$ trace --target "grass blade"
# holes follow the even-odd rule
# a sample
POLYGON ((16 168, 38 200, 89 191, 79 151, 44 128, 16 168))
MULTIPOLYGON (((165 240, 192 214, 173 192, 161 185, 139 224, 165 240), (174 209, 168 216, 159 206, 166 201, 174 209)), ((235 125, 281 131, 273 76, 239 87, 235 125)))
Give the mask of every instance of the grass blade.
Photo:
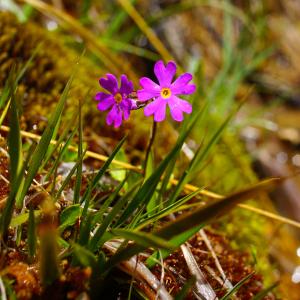
POLYGON ((105 212, 111 203, 115 200, 119 193, 122 188, 128 179, 126 177, 119 185, 116 189, 105 202, 103 206, 93 221, 95 222, 102 221, 101 226, 100 226, 91 240, 89 247, 94 251, 97 247, 100 240, 102 236, 105 232, 110 224, 113 220, 113 219, 119 211, 125 204, 124 201, 124 197, 127 202, 127 200, 125 196, 114 205, 112 210, 103 220, 103 216, 105 212))
MULTIPOLYGON (((186 231, 195 229, 199 230, 203 225, 210 222, 234 207, 238 203, 246 200, 257 195, 259 192, 264 191, 279 184, 283 180, 276 178, 262 181, 253 186, 252 186, 228 196, 218 201, 208 203, 205 207, 201 207, 179 217, 175 220, 153 232, 153 235, 165 239, 169 240, 181 234, 185 235, 186 231)), ((136 254, 146 249, 144 247, 139 245, 133 244, 117 252, 106 264, 106 268, 110 268, 121 261, 127 259, 136 254)))
MULTIPOLYGON (((101 169, 99 171, 96 175, 91 183, 91 191, 94 190, 97 185, 99 181, 106 171, 116 155, 118 153, 126 139, 126 136, 124 136, 120 142, 118 144, 112 153, 105 162, 101 169)), ((89 187, 85 192, 81 200, 81 203, 85 201, 89 191, 89 187)))
POLYGON ((75 172, 82 163, 84 157, 87 150, 87 148, 82 154, 81 156, 76 162, 72 168, 69 172, 67 176, 63 182, 60 188, 55 195, 54 199, 60 199, 58 198, 62 195, 61 194, 65 188, 69 183, 71 181, 72 177, 73 176, 75 172))
POLYGON ((273 188, 283 181, 282 179, 276 178, 271 178, 257 183, 254 185, 232 194, 217 201, 213 201, 209 202, 206 206, 198 208, 191 212, 181 216, 176 219, 175 221, 171 222, 157 231, 156 234, 161 237, 165 238, 169 238, 178 234, 179 233, 192 228, 197 225, 201 224, 208 223, 216 219, 231 209, 239 203, 249 199, 258 195, 261 192, 273 188))
POLYGON ((25 196, 35 176, 38 171, 43 159, 46 154, 54 132, 57 123, 60 118, 73 80, 74 72, 66 86, 57 105, 56 109, 51 118, 42 136, 40 141, 31 157, 31 161, 29 165, 28 171, 21 194, 19 200, 18 198, 19 203, 22 203, 25 196))
POLYGON ((220 300, 227 300, 231 299, 231 296, 237 292, 241 287, 243 285, 254 275, 254 272, 249 274, 234 286, 233 289, 226 293, 220 300))
MULTIPOLYGON (((80 194, 82 177, 82 163, 78 165, 76 176, 76 182, 74 188, 74 195, 73 202, 74 204, 79 203, 80 194)), ((79 137, 78 148, 78 161, 82 155, 83 149, 83 138, 82 134, 83 130, 82 125, 81 106, 81 101, 79 101, 78 110, 78 133, 79 137)))
POLYGON ((194 125, 196 120, 197 114, 191 123, 188 127, 179 137, 175 145, 172 150, 167 156, 160 164, 155 171, 151 175, 144 183, 134 198, 125 210, 121 217, 120 216, 119 223, 124 222, 139 206, 143 205, 147 205, 154 193, 159 182, 161 177, 168 166, 179 153, 185 140, 190 132, 194 125))
MULTIPOLYGON (((10 130, 8 138, 8 144, 10 160, 10 186, 11 184, 9 195, 5 205, 3 213, 1 216, 1 225, 0 231, 2 236, 6 234, 8 228, 13 214, 14 206, 16 202, 16 197, 19 191, 19 187, 23 180, 24 165, 23 161, 22 148, 22 144, 20 132, 19 116, 18 115, 17 106, 14 95, 12 95, 11 105, 10 112, 10 130)), ((22 202, 18 204, 22 207, 22 202)))
POLYGON ((123 237, 124 238, 128 240, 132 240, 136 242, 139 245, 141 245, 145 247, 156 248, 162 249, 171 250, 171 251, 175 249, 174 245, 173 245, 165 240, 154 235, 147 233, 133 230, 123 229, 112 229, 111 231, 114 235, 123 237))
POLYGON ((263 290, 254 296, 251 300, 263 300, 273 289, 277 287, 279 283, 277 282, 273 284, 267 288, 263 290))

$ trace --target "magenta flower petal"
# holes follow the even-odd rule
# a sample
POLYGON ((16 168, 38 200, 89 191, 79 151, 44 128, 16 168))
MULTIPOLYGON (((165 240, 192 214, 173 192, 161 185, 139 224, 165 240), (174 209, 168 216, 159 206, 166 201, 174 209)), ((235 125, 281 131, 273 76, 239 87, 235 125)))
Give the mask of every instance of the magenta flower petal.
POLYGON ((133 91, 133 85, 132 81, 129 81, 126 75, 122 74, 124 75, 121 75, 121 83, 120 90, 119 90, 121 94, 125 94, 128 95, 132 93, 133 91))
POLYGON ((111 94, 100 92, 96 94, 95 99, 99 101, 98 105, 98 109, 102 111, 106 110, 111 108, 106 118, 106 123, 109 125, 114 125, 114 127, 119 127, 123 120, 127 120, 130 116, 130 112, 134 105, 136 105, 133 100, 128 97, 133 91, 133 82, 129 81, 126 75, 121 75, 120 84, 120 89, 118 86, 118 81, 116 77, 112 74, 106 74, 106 78, 100 78, 99 82, 102 87, 107 90, 111 94))
POLYGON ((184 100, 183 100, 175 96, 173 96, 169 99, 168 104, 171 110, 173 110, 178 109, 188 114, 190 114, 192 111, 192 106, 188 101, 184 100))
POLYGON ((161 87, 150 79, 146 77, 142 77, 140 80, 140 84, 143 88, 144 89, 148 91, 152 91, 153 93, 157 93, 158 96, 160 93, 161 87))
POLYGON ((164 100, 159 97, 160 98, 155 99, 154 101, 150 103, 145 107, 144 112, 145 116, 149 116, 155 113, 155 111, 157 111, 162 104, 162 102, 166 102, 164 100))
POLYGON ((116 78, 113 74, 106 74, 107 79, 103 78, 100 78, 99 82, 102 87, 114 95, 118 92, 118 82, 116 78))
POLYGON ((183 119, 183 113, 180 109, 175 107, 176 108, 170 108, 170 112, 172 117, 174 120, 179 122, 183 121, 184 117, 183 119))
POLYGON ((113 96, 110 95, 110 97, 104 100, 99 102, 97 106, 98 110, 103 111, 104 111, 110 108, 115 102, 113 96))
POLYGON ((166 111, 166 105, 168 104, 170 109, 171 115, 174 120, 179 121, 183 121, 183 113, 191 114, 192 110, 192 105, 188 102, 177 97, 175 95, 186 94, 191 94, 195 92, 196 86, 188 83, 192 80, 192 76, 189 72, 182 75, 172 84, 173 77, 175 76, 176 70, 176 64, 173 62, 168 62, 166 66, 164 65, 163 61, 157 61, 154 67, 154 72, 159 82, 159 85, 152 81, 151 79, 144 77, 140 80, 140 85, 144 89, 137 91, 138 100, 143 101, 153 98, 155 100, 146 106, 144 112, 146 117, 154 114, 154 121, 159 122, 165 119, 166 111))
POLYGON ((172 80, 176 73, 176 65, 175 63, 171 61, 167 63, 166 68, 164 65, 163 61, 159 60, 161 61, 156 62, 155 66, 154 67, 154 72, 158 80, 161 87, 164 88, 169 87, 171 84, 172 80))
POLYGON ((130 111, 132 108, 132 101, 133 100, 125 98, 127 99, 125 99, 120 103, 120 107, 123 112, 124 118, 124 120, 127 120, 128 119, 130 115, 130 111))
POLYGON ((95 100, 100 101, 105 101, 107 99, 113 97, 111 96, 113 95, 102 92, 100 92, 96 94, 94 98, 95 100))
POLYGON ((143 89, 145 90, 138 90, 137 92, 137 96, 140 101, 145 101, 159 96, 159 93, 155 92, 154 92, 147 90, 143 89))
POLYGON ((178 77, 171 86, 171 89, 174 94, 191 94, 195 92, 196 86, 193 84, 188 84, 192 79, 192 75, 189 73, 185 73, 178 77))
POLYGON ((166 113, 166 106, 167 102, 165 101, 161 101, 161 103, 158 108, 154 113, 154 121, 159 122, 163 121, 165 119, 166 113))
POLYGON ((114 124, 115 129, 116 128, 120 126, 122 122, 122 112, 116 104, 115 104, 111 110, 107 115, 106 122, 109 126, 110 125, 114 124))

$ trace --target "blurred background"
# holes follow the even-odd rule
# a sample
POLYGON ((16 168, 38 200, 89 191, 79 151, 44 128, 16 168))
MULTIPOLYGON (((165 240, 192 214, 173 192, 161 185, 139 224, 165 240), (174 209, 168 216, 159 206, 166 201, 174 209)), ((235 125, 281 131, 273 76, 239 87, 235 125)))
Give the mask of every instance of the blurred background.
MULTIPOLYGON (((253 202, 256 206, 293 220, 300 222, 300 160, 300 0, 238 0, 234 1, 210 0, 181 0, 132 0, 106 1, 80 0, 76 1, 64 0, 41 1, 35 0, 0 0, 0 89, 3 85, 14 62, 20 64, 27 62, 35 48, 39 47, 35 64, 29 68, 28 74, 21 83, 22 103, 22 129, 37 133, 42 132, 48 117, 72 71, 77 57, 85 50, 68 104, 68 113, 65 117, 71 119, 74 114, 74 102, 80 100, 84 102, 85 127, 85 141, 94 152, 108 154, 125 131, 129 134, 124 159, 134 164, 139 164, 148 141, 150 120, 144 120, 142 112, 138 112, 118 131, 105 125, 105 114, 98 112, 92 97, 99 90, 98 79, 106 73, 127 74, 138 88, 139 75, 153 77, 153 64, 159 59, 176 61, 180 71, 188 71, 194 74, 194 81, 197 85, 197 93, 192 99, 195 111, 206 103, 208 112, 205 118, 198 123, 186 148, 186 156, 209 137, 224 121, 227 116, 234 113, 234 117, 215 148, 208 156, 207 161, 192 181, 199 186, 206 186, 216 192, 224 194, 268 176, 288 176, 292 177, 273 193, 253 202)), ((219 225, 236 248, 253 249, 259 259, 258 268, 264 275, 266 282, 281 281, 280 290, 283 299, 300 299, 300 259, 300 230, 248 211, 237 210, 219 225)), ((165 122, 159 125, 159 132, 155 144, 155 160, 159 160, 174 143, 178 135, 177 130, 179 125, 165 122)))

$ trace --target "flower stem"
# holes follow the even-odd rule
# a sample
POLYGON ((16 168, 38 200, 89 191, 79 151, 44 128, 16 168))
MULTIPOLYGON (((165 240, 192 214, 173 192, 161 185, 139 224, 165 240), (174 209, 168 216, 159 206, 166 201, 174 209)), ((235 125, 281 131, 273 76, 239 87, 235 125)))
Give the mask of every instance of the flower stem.
POLYGON ((146 170, 151 149, 155 139, 157 126, 157 122, 156 122, 153 120, 152 126, 150 134, 150 139, 147 147, 146 154, 144 162, 144 174, 146 174, 146 170))

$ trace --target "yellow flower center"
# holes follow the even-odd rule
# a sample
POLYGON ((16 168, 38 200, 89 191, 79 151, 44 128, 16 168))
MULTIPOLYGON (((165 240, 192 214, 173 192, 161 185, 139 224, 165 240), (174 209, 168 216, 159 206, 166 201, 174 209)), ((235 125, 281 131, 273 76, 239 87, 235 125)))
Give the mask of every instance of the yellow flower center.
POLYGON ((160 93, 162 98, 163 98, 165 99, 170 97, 171 96, 171 92, 170 88, 163 88, 160 93))
POLYGON ((116 93, 118 94, 115 94, 114 98, 117 104, 119 104, 122 100, 122 95, 120 93, 116 93))

